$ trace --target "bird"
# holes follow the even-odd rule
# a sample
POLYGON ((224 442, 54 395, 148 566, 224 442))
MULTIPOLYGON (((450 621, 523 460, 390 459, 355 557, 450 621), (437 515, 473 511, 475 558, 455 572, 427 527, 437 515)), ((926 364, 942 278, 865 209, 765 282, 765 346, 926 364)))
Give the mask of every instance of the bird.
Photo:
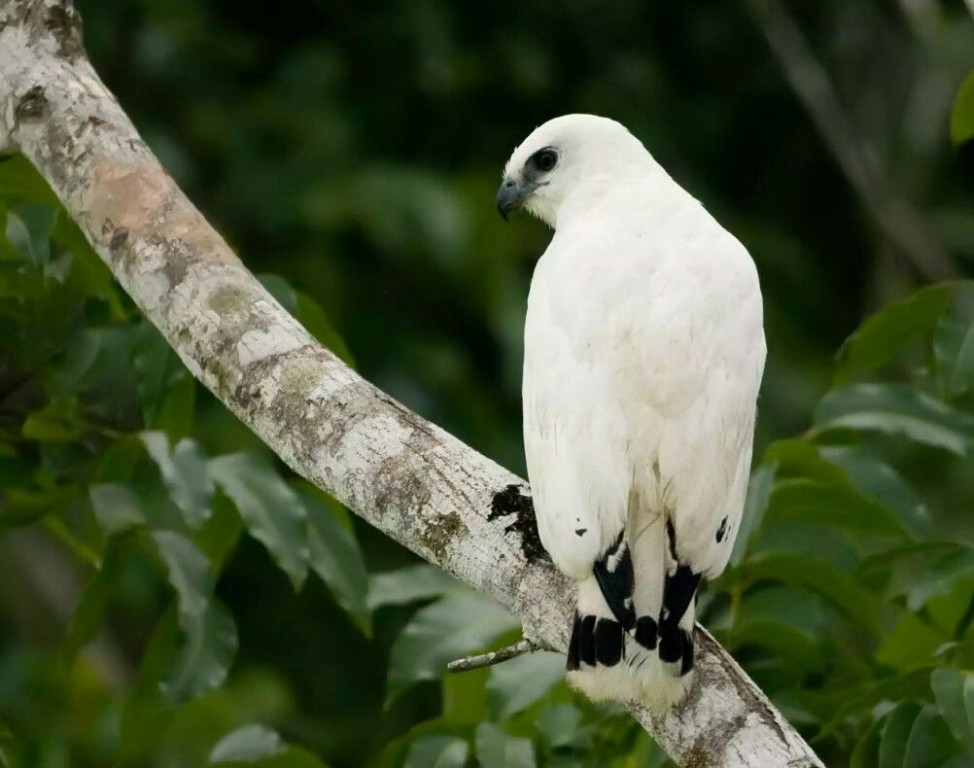
POLYGON ((546 121, 516 147, 505 167, 495 203, 503 218, 522 208, 553 229, 552 239, 533 269, 525 317, 522 391, 524 448, 539 537, 555 566, 578 584, 567 657, 566 682, 595 701, 638 701, 660 712, 682 703, 692 684, 696 598, 701 579, 713 579, 727 566, 741 523, 751 462, 758 393, 766 359, 762 296, 756 267, 747 250, 662 168, 636 136, 617 121, 595 115, 569 114, 546 121))

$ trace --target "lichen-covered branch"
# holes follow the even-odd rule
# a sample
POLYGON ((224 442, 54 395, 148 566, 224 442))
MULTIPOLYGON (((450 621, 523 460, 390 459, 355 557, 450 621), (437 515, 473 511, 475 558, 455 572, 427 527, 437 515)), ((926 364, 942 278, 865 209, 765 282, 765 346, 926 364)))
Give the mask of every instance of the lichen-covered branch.
MULTIPOLYGON (((84 55, 77 12, 67 0, 8 0, 0 6, 0 146, 21 152, 39 169, 120 283, 172 345, 189 369, 297 472, 328 491, 362 517, 426 559, 498 601, 522 621, 527 636, 552 647, 565 648, 571 608, 571 588, 544 557, 536 532, 526 483, 365 382, 307 333, 259 284, 158 163, 84 55)), ((638 705, 630 711, 680 764, 696 766, 819 766, 816 756, 719 645, 700 630, 697 685, 683 709, 655 720, 638 705)))

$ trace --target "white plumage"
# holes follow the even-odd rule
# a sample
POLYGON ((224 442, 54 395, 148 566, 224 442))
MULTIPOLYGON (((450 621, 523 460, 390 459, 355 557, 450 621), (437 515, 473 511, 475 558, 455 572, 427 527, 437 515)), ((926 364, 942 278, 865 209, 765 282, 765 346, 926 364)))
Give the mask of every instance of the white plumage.
POLYGON ((589 115, 567 115, 541 125, 512 153, 497 200, 502 214, 521 206, 555 229, 553 239, 536 266, 528 299, 523 385, 525 448, 540 536, 558 569, 579 582, 578 609, 569 656, 569 682, 595 699, 642 700, 658 708, 680 701, 689 684, 693 660, 692 631, 697 580, 718 575, 726 566, 739 528, 750 465, 756 401, 765 359, 761 295, 755 267, 747 251, 655 162, 640 142, 617 122, 589 115))

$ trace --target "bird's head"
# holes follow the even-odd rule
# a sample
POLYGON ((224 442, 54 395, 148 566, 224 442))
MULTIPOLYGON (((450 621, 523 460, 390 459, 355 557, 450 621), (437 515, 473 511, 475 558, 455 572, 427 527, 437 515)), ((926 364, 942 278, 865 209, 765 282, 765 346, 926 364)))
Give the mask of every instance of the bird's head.
POLYGON ((608 190, 634 173, 642 173, 654 162, 641 143, 620 123, 606 118, 583 114, 571 114, 552 119, 535 129, 514 151, 506 165, 496 200, 498 209, 505 220, 514 209, 523 208, 554 228, 561 204, 573 194, 608 190))

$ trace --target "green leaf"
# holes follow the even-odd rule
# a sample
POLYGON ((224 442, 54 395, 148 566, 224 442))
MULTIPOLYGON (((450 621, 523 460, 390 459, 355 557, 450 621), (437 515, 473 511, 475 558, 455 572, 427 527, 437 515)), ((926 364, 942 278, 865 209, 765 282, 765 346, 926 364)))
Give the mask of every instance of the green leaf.
POLYGON ((974 388, 974 287, 965 284, 965 287, 958 291, 950 308, 940 319, 933 340, 933 348, 937 377, 942 395, 947 399, 955 399, 974 388))
POLYGON ((33 468, 32 462, 28 461, 26 457, 18 457, 14 450, 8 455, 0 455, 0 486, 7 492, 14 490, 25 492, 30 491, 34 485, 32 476, 33 468))
POLYGON ((174 663, 163 685, 163 691, 170 700, 178 702, 221 687, 226 678, 237 651, 238 643, 236 626, 232 616, 225 606, 214 597, 210 599, 201 615, 181 618, 184 639, 174 663))
POLYGON ((928 705, 922 710, 913 723, 905 749, 903 768, 939 768, 952 756, 959 752, 959 746, 952 736, 948 727, 935 705, 928 705))
POLYGON ((288 746, 284 751, 276 755, 256 761, 223 764, 228 768, 326 768, 325 764, 316 756, 307 750, 293 746, 288 746))
POLYGON ((902 701, 887 716, 881 733, 878 755, 878 768, 902 768, 911 729, 921 710, 920 705, 912 701, 902 701))
POLYGON ((479 723, 488 718, 486 682, 489 668, 484 667, 459 674, 445 674, 440 679, 442 708, 442 722, 458 727, 479 723))
POLYGON ((98 523, 108 535, 115 535, 134 528, 145 526, 153 528, 171 527, 180 522, 178 512, 169 499, 161 490, 143 484, 103 483, 90 486, 89 497, 98 523))
POLYGON ((197 529, 206 521, 211 511, 210 505, 215 486, 209 474, 206 455, 197 443, 189 439, 181 439, 171 451, 168 437, 163 432, 142 432, 141 438, 149 455, 157 465, 163 480, 175 503, 182 513, 186 523, 190 528, 197 529))
POLYGON ((530 740, 525 738, 515 738, 507 735, 492 723, 484 722, 477 727, 475 736, 476 756, 481 768, 535 768, 535 759, 533 747, 530 740))
POLYGON ((254 760, 222 762, 218 764, 225 768, 326 768, 325 764, 316 756, 307 750, 292 746, 288 746, 281 752, 275 755, 254 760))
POLYGON ((192 432, 195 414, 195 407, 197 387, 196 380, 187 373, 175 381, 164 394, 153 417, 151 426, 158 428, 166 433, 175 440, 187 437, 192 432))
POLYGON ((806 440, 796 438, 777 440, 769 445, 762 460, 763 464, 772 465, 775 469, 775 476, 778 480, 795 479, 811 480, 826 485, 848 485, 849 481, 845 472, 826 457, 820 447, 806 440))
POLYGON ((70 263, 66 283, 72 290, 83 296, 100 299, 107 305, 110 319, 118 321, 128 321, 128 314, 116 288, 114 278, 108 266, 100 259, 86 239, 78 226, 64 208, 57 207, 54 226, 50 236, 51 242, 58 251, 66 251, 70 256, 70 263))
POLYGON ((286 311, 293 316, 296 315, 297 305, 297 301, 294 289, 286 279, 279 275, 268 273, 261 273, 256 276, 259 282, 286 311))
POLYGON ((562 682, 564 675, 565 660, 562 654, 541 651, 517 657, 504 663, 490 667, 487 686, 489 708, 493 719, 503 720, 529 707, 544 697, 557 685, 562 682))
POLYGON ((740 530, 734 544, 731 562, 735 566, 743 562, 755 531, 760 528, 774 486, 775 476, 775 468, 771 466, 759 466, 751 475, 748 487, 744 511, 740 524, 740 530))
POLYGON ((142 501, 130 486, 119 483, 105 483, 90 486, 89 494, 93 509, 100 526, 109 536, 148 524, 148 517, 142 501))
POLYGON ((974 136, 974 72, 972 72, 961 85, 954 102, 950 120, 950 137, 954 145, 958 146, 974 136))
POLYGON ((957 545, 938 557, 929 565, 921 571, 912 575, 907 603, 908 608, 912 611, 919 611, 932 597, 948 593, 954 588, 958 581, 974 577, 974 549, 963 545, 957 545))
POLYGON ((857 742, 850 756, 849 768, 877 768, 879 740, 881 721, 875 721, 867 730, 857 742))
POLYGON ((229 498, 233 500, 251 535, 264 545, 280 568, 288 575, 295 590, 300 589, 307 575, 309 558, 305 509, 298 494, 282 480, 269 462, 253 454, 241 453, 216 458, 210 461, 210 473, 229 498))
POLYGON ((71 618, 64 650, 65 659, 69 665, 73 662, 78 652, 92 640, 101 628, 109 601, 119 586, 123 574, 131 556, 131 542, 128 538, 118 537, 109 542, 100 567, 86 585, 71 618))
POLYGON ((167 531, 156 531, 152 537, 167 568, 169 580, 177 594, 179 609, 179 623, 185 639, 163 688, 164 692, 172 701, 180 701, 213 689, 223 683, 237 649, 236 627, 230 614, 213 596, 213 583, 209 563, 191 541, 178 533, 167 531))
POLYGON ((79 330, 71 336, 67 348, 52 372, 51 381, 53 391, 62 396, 75 396, 82 392, 88 383, 89 375, 99 355, 100 348, 105 335, 98 330, 85 328, 79 330))
POLYGON ((938 632, 928 623, 923 621, 912 612, 903 612, 893 628, 882 635, 880 644, 875 653, 876 662, 896 669, 907 671, 928 668, 938 662, 937 653, 948 638, 938 632))
MULTIPOLYGON (((192 417, 192 410, 187 414, 184 409, 191 404, 185 391, 185 381, 192 378, 178 357, 165 339, 151 323, 143 321, 137 331, 132 350, 132 363, 146 428, 168 430, 176 415, 179 422, 192 417), (181 415, 172 413, 175 404, 181 407, 181 415), (176 391, 175 403, 170 403, 168 397, 176 391), (184 392, 178 391, 182 383, 184 392)), ((185 434, 185 423, 175 423, 173 434, 179 436, 185 434)), ((189 387, 195 391, 195 385, 190 382, 189 387)))
POLYGON ((371 576, 369 584, 368 608, 373 611, 384 606, 399 606, 421 601, 427 601, 464 588, 452 577, 440 569, 427 564, 420 564, 371 576))
POLYGON ((55 504, 64 491, 35 493, 21 491, 4 486, 4 495, 3 502, 0 506, 0 528, 11 528, 28 526, 34 524, 50 515, 55 504))
POLYGON ((752 583, 766 580, 786 584, 805 586, 828 600, 845 614, 847 618, 871 631, 876 631, 879 623, 878 598, 860 585, 851 575, 837 570, 823 560, 788 554, 767 554, 749 559, 741 568, 742 574, 752 583))
POLYGON ((346 512, 338 503, 331 500, 325 501, 317 494, 306 489, 299 492, 307 514, 309 558, 311 568, 328 585, 336 600, 352 617, 367 636, 371 633, 371 613, 367 604, 369 581, 363 556, 353 533, 346 512))
POLYGON ((906 539, 907 533, 899 518, 883 505, 864 496, 849 487, 822 484, 804 480, 789 480, 778 483, 775 487, 766 514, 766 519, 797 521, 832 525, 856 534, 867 534, 906 539))
POLYGON ((514 628, 516 624, 504 610, 488 599, 468 591, 448 595, 418 611, 396 638, 390 653, 387 699, 392 700, 417 681, 437 679, 442 675, 448 662, 472 652, 481 652, 501 634, 514 628))
POLYGON ((974 675, 948 667, 942 667, 933 671, 930 681, 939 711, 957 740, 966 746, 969 751, 974 755, 974 733, 969 717, 964 693, 968 689, 974 690, 974 675))
POLYGON ((930 335, 941 317, 946 312, 959 283, 943 283, 923 288, 905 299, 893 303, 867 318, 860 326, 844 343, 837 354, 837 364, 833 380, 838 384, 843 384, 856 377, 875 370, 892 359, 907 348, 930 335))
MULTIPOLYGON (((96 569, 101 561, 97 550, 98 542, 88 541, 83 534, 79 535, 71 530, 63 517, 58 513, 46 515, 43 521, 43 526, 49 532, 72 552, 78 559, 96 569)), ((64 512, 71 513, 66 508, 64 512)))
POLYGON ((285 750, 285 745, 277 732, 266 726, 259 724, 252 724, 237 729, 220 740, 213 748, 209 757, 209 762, 213 764, 232 762, 252 762, 260 759, 277 755, 285 750))
POLYGON ((29 254, 34 264, 45 266, 45 274, 52 270, 50 244, 50 238, 55 222, 57 208, 46 204, 20 203, 8 210, 7 229, 7 239, 22 252, 29 254))
MULTIPOLYGON (((967 715, 967 732, 974 735, 974 677, 970 673, 966 673, 963 688, 964 704, 967 715)), ((974 753, 969 747, 968 751, 974 753)))
POLYGON ((552 749, 563 749, 575 747, 581 749, 588 748, 592 740, 592 729, 582 725, 582 713, 575 705, 567 703, 559 703, 546 708, 539 713, 535 721, 539 733, 552 749))
POLYGON ((214 747, 209 758, 209 764, 222 766, 226 768, 325 768, 324 764, 315 756, 306 750, 284 744, 280 737, 274 730, 262 725, 247 725, 222 738, 214 747))
POLYGON ((30 163, 24 156, 18 154, 6 157, 0 159, 0 196, 9 197, 27 202, 52 206, 59 205, 58 199, 42 176, 30 163))
POLYGON ((966 454, 974 441, 974 416, 954 409, 906 385, 896 384, 859 384, 831 391, 821 402, 816 411, 814 435, 838 429, 873 431, 896 436, 903 436, 922 444, 945 449, 961 456, 966 454))
POLYGON ((62 443, 76 441, 83 436, 85 429, 81 419, 79 402, 74 398, 61 398, 50 402, 41 409, 31 412, 24 422, 21 432, 24 437, 42 443, 62 443))
POLYGON ((193 536, 194 541, 210 561, 214 572, 219 572, 234 550, 244 530, 243 523, 233 503, 222 493, 217 492, 212 501, 212 514, 193 536))
POLYGON ((52 390, 57 397, 74 396, 83 398, 86 416, 93 424, 113 427, 132 424, 137 413, 138 403, 134 377, 129 364, 133 337, 130 327, 120 325, 116 327, 75 329, 64 341, 69 351, 55 364, 50 381, 52 390))
POLYGON ((432 735, 416 740, 410 747, 403 768, 465 768, 469 752, 469 747, 466 741, 458 737, 445 735, 432 735))
POLYGON ((334 328, 321 306, 306 294, 300 291, 296 291, 297 312, 296 316, 305 328, 320 342, 332 352, 348 366, 354 368, 355 364, 353 356, 342 338, 334 328))
POLYGON ((940 764, 939 768, 974 768, 974 758, 968 754, 961 753, 957 753, 944 762, 940 764))
POLYGON ((163 681, 167 670, 171 668, 179 634, 178 615, 175 601, 165 612, 153 631, 139 664, 132 689, 124 700, 120 721, 117 754, 117 765, 121 768, 141 768, 149 762, 145 757, 159 742, 174 711, 170 702, 163 697, 163 681))
POLYGON ((834 526, 822 525, 813 521, 795 521, 767 519, 753 538, 750 550, 752 557, 765 556, 771 554, 788 554, 802 556, 821 561, 842 572, 849 572, 855 569, 861 558, 860 551, 852 541, 854 537, 834 526))
POLYGON ((167 567, 169 580, 178 595, 181 616, 197 617, 204 613, 213 589, 209 563, 190 540, 180 534, 170 531, 159 531, 152 534, 159 552, 167 567))
POLYGON ((824 446, 820 450, 822 455, 843 470, 854 488, 865 496, 874 500, 894 513, 905 530, 915 538, 927 538, 932 531, 933 522, 930 511, 922 499, 893 468, 874 455, 858 447, 848 446, 835 447, 824 446))
POLYGON ((812 593, 797 589, 772 586, 750 591, 742 598, 733 631, 733 637, 737 645, 752 645, 770 649, 776 656, 798 670, 820 670, 825 660, 825 653, 822 628, 825 622, 821 598, 812 593))

